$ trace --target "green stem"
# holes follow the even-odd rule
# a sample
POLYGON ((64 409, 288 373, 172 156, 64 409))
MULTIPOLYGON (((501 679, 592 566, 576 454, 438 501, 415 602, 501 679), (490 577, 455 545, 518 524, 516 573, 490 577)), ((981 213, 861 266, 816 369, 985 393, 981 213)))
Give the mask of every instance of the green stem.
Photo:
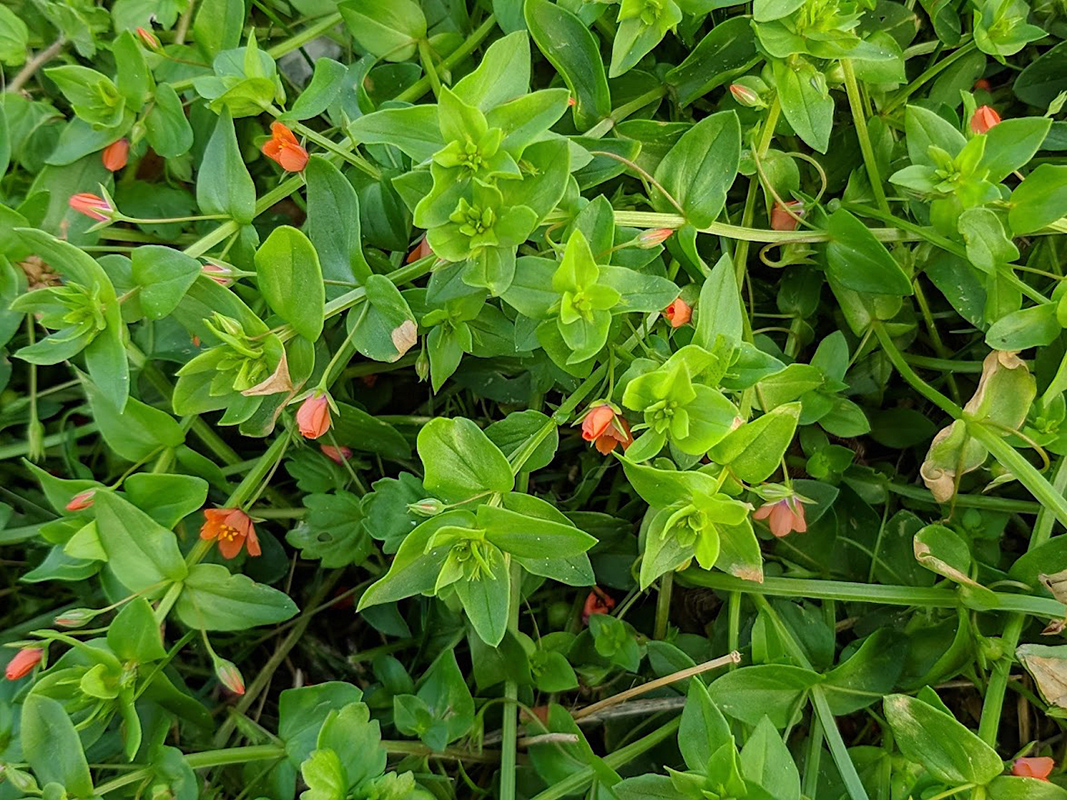
MULTIPOLYGON (((186 755, 185 760, 189 767, 195 770, 260 761, 281 759, 286 757, 285 749, 277 745, 256 745, 250 746, 200 752, 186 755)), ((103 795, 124 787, 150 778, 155 772, 147 768, 132 771, 96 787, 95 795, 103 795)))
MULTIPOLYGON (((490 34, 496 26, 496 20, 494 15, 490 14, 470 35, 458 48, 443 59, 440 64, 440 72, 446 73, 471 55, 490 34)), ((431 87, 431 80, 427 75, 419 80, 394 99, 403 102, 413 102, 423 96, 431 87)))
MULTIPOLYGON (((756 147, 756 156, 759 161, 764 157, 771 144, 781 111, 780 98, 776 95, 763 122, 760 138, 756 147)), ((750 239, 743 238, 738 240, 733 256, 738 287, 743 286, 747 265, 747 261, 750 239)), ((755 207, 760 181, 758 175, 750 178, 747 196, 742 216, 742 228, 749 229, 754 215, 755 207)))
MULTIPOLYGON (((827 580, 774 577, 765 577, 762 583, 740 579, 724 573, 691 569, 677 575, 677 579, 685 585, 696 586, 729 592, 740 592, 755 596, 822 599, 869 604, 924 608, 958 609, 961 596, 953 589, 934 587, 917 587, 873 584, 827 580)), ((994 592, 995 604, 989 611, 1005 611, 1025 614, 1045 619, 1061 619, 1067 616, 1067 606, 1052 598, 998 592, 994 592)))
POLYGON ((878 168, 868 130, 866 116, 863 106, 859 88, 852 63, 850 59, 842 59, 840 63, 844 73, 846 90, 858 139, 874 197, 879 207, 888 214, 890 208, 882 185, 882 181, 878 168))
MULTIPOLYGON (((614 752, 603 757, 603 761, 610 769, 618 769, 675 734, 680 724, 680 717, 677 717, 651 733, 614 752)), ((558 800, 578 794, 591 785, 596 774, 592 767, 586 767, 581 770, 573 773, 563 780, 534 796, 531 800, 558 800)))
MULTIPOLYGON (((47 436, 41 442, 43 449, 51 448, 96 432, 98 429, 95 423, 90 423, 47 436)), ((31 445, 30 441, 23 441, 0 448, 0 460, 6 460, 27 455, 30 451, 31 445)))
POLYGON ((439 77, 433 62, 433 55, 428 40, 424 38, 419 40, 417 47, 420 59, 425 75, 430 80, 430 86, 435 98, 440 96, 442 85, 439 77))
POLYGON ((963 409, 950 400, 920 378, 907 362, 880 321, 875 321, 873 325, 873 329, 885 353, 902 377, 925 397, 955 419, 961 419, 963 415, 963 409))
MULTIPOLYGON (((500 763, 500 800, 515 800, 516 796, 517 730, 518 726, 518 687, 515 681, 509 679, 505 684, 504 704, 502 724, 502 739, 500 763)), ((509 566, 510 592, 508 612, 508 632, 514 636, 519 633, 519 616, 523 570, 517 560, 513 559, 509 566)))
POLYGON ((886 104, 880 113, 887 115, 906 102, 908 98, 924 84, 964 56, 973 51, 977 47, 973 39, 972 39, 962 45, 954 52, 925 71, 886 104))
POLYGON ((670 570, 661 576, 657 601, 654 634, 655 639, 662 640, 667 637, 674 571, 670 570))

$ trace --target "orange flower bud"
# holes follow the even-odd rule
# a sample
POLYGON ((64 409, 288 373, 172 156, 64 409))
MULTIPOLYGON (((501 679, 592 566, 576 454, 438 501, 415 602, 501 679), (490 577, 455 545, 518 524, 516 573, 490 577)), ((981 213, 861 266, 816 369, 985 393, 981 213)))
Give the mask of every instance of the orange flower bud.
POLYGON ((353 451, 349 448, 345 446, 337 447, 330 445, 321 445, 320 448, 322 453, 339 465, 343 465, 345 461, 352 457, 353 451))
POLYGON ((205 522, 200 531, 200 538, 206 540, 217 540, 220 552, 224 558, 231 559, 235 558, 246 544, 250 556, 261 556, 261 550, 252 520, 242 510, 233 508, 204 509, 205 522))
POLYGON ((318 439, 330 429, 331 421, 329 403, 326 395, 316 392, 306 398, 301 405, 296 414, 296 419, 301 435, 309 439, 318 439))
POLYGON ((299 172, 304 170, 309 158, 307 150, 301 146, 292 131, 286 126, 278 121, 271 124, 271 139, 264 143, 261 149, 264 155, 278 163, 284 170, 292 172, 299 172))
POLYGON ((42 660, 43 654, 43 650, 38 647, 27 647, 20 650, 8 663, 5 672, 5 678, 8 680, 17 680, 29 674, 37 665, 42 660))
POLYGON ((692 315, 692 307, 682 299, 678 298, 670 304, 667 307, 663 312, 664 317, 668 320, 673 328, 677 328, 688 323, 692 315))
POLYGON ((227 660, 216 656, 213 661, 213 664, 217 678, 224 687, 231 692, 237 695, 242 695, 246 692, 243 677, 237 667, 231 662, 227 660))
POLYGON ((669 228, 659 228, 643 231, 637 238, 637 246, 642 249, 650 249, 662 243, 672 236, 675 231, 669 228))
POLYGON ((218 264, 207 262, 202 267, 202 273, 207 275, 213 281, 223 286, 228 286, 234 282, 232 278, 226 276, 232 275, 228 268, 218 264))
POLYGON ((759 94, 751 88, 742 84, 734 83, 729 86, 729 90, 734 99, 742 106, 752 108, 759 108, 765 105, 759 94))
POLYGON ((129 142, 126 138, 122 138, 104 148, 102 152, 102 161, 106 169, 112 172, 118 171, 127 165, 128 161, 129 146, 129 142))
POLYGON ((798 225, 798 220, 793 216, 803 216, 803 204, 799 201, 789 201, 784 206, 775 202, 772 208, 770 218, 771 229, 777 231, 795 231, 798 225), (787 208, 793 212, 793 215, 786 210, 787 208))
POLYGON ((75 512, 83 510, 92 506, 94 502, 95 489, 90 489, 77 494, 71 499, 65 507, 65 511, 75 512))
POLYGON ((69 204, 71 208, 95 220, 104 221, 110 220, 113 210, 107 201, 93 193, 79 193, 70 197, 69 204))
POLYGON ((406 259, 405 263, 409 264, 434 254, 425 235, 419 241, 418 245, 410 252, 406 259))
POLYGON ((1048 781, 1048 777, 1055 767, 1055 760, 1049 757, 1027 757, 1018 759, 1013 763, 1012 770, 1012 775, 1019 777, 1026 777, 1035 778, 1039 780, 1048 781))
POLYGON ((158 38, 150 31, 143 27, 136 27, 136 33, 137 35, 146 47, 154 51, 161 49, 161 44, 158 38))
POLYGON ((977 80, 972 88, 976 91, 979 90, 990 91, 991 86, 988 80, 983 78, 977 80))
POLYGON ((100 612, 92 609, 82 608, 77 608, 63 613, 54 618, 54 623, 58 626, 68 628, 78 628, 95 618, 100 612))
POLYGON ((1001 118, 995 109, 987 105, 983 105, 976 109, 970 121, 970 127, 975 134, 983 134, 996 125, 1001 122, 1001 118))

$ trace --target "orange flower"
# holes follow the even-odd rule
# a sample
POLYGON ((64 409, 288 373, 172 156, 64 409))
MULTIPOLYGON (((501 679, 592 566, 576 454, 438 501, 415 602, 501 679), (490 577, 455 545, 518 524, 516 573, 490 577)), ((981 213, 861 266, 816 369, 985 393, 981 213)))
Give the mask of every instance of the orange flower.
POLYGON ((309 158, 308 152, 301 146, 291 130, 281 122, 274 122, 271 126, 272 137, 262 147, 263 154, 275 161, 284 169, 291 172, 299 172, 304 170, 309 158))
POLYGON ((778 538, 782 538, 793 532, 803 533, 807 531, 807 528, 803 506, 798 498, 794 496, 766 503, 753 513, 753 518, 757 520, 769 519, 768 523, 771 533, 778 538))
POLYGON ((624 451, 634 441, 628 424, 611 404, 604 403, 592 406, 582 421, 582 434, 584 440, 594 442, 597 450, 604 455, 611 453, 618 444, 622 444, 624 451))
POLYGON ((604 591, 595 585, 586 598, 583 609, 582 618, 583 624, 587 624, 590 617, 596 614, 606 614, 610 612, 616 604, 615 600, 604 591))
POLYGON ((797 219, 785 209, 790 209, 798 216, 803 216, 803 204, 799 201, 789 201, 783 206, 776 201, 772 208, 770 218, 771 229, 777 231, 795 231, 798 224, 797 219))
POLYGON ((90 489, 74 495, 65 507, 66 511, 74 512, 83 510, 92 506, 94 502, 95 489, 90 489))
POLYGON ((70 207, 79 212, 99 221, 106 221, 110 219, 113 209, 106 200, 94 194, 88 193, 79 193, 70 197, 69 202, 70 207))
POLYGON ((423 236, 416 247, 410 252, 406 259, 405 263, 410 264, 423 258, 433 255, 433 251, 428 242, 426 236, 423 236))
POLYGON ((336 463, 342 465, 353 455, 353 451, 349 448, 345 446, 337 447, 330 445, 321 445, 321 452, 336 463))
POLYGON ((118 171, 127 165, 129 149, 130 145, 128 139, 122 138, 104 148, 102 152, 102 161, 105 168, 112 172, 118 171))
POLYGON ((987 105, 983 105, 976 109, 970 121, 970 127, 975 134, 983 134, 996 125, 1001 122, 1001 118, 995 109, 987 105))
POLYGON ((988 91, 991 89, 991 85, 989 81, 983 78, 976 81, 973 87, 974 91, 981 90, 988 91))
POLYGON ((1053 758, 1047 757, 1027 757, 1018 759, 1013 763, 1012 770, 1012 775, 1020 777, 1026 777, 1035 778, 1039 780, 1048 781, 1048 777, 1051 773, 1055 766, 1055 762, 1053 758))
POLYGON ((43 649, 36 647, 28 647, 20 650, 8 663, 5 672, 5 678, 8 680, 17 680, 29 674, 37 665, 41 661, 43 654, 43 649))
POLYGON ((318 439, 330 429, 331 423, 329 403, 326 395, 316 392, 306 398, 297 411, 296 419, 301 435, 309 439, 318 439))
POLYGON ((692 307, 686 302, 680 298, 675 299, 663 312, 664 317, 670 322, 672 328, 677 328, 686 324, 690 321, 692 314, 692 307))
POLYGON ((228 508, 204 509, 205 522, 201 529, 200 538, 206 540, 217 540, 220 552, 226 560, 235 558, 246 543, 249 556, 261 556, 261 551, 252 520, 240 509, 228 508))

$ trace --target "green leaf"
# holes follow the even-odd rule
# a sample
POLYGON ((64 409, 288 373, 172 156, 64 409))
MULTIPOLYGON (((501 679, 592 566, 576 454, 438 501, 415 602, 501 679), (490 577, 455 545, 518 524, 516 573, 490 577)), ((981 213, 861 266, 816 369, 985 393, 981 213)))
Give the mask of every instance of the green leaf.
POLYGON ((255 264, 258 284, 264 298, 273 310, 289 323, 296 332, 311 342, 315 342, 321 334, 324 322, 325 293, 322 272, 315 247, 307 237, 297 229, 283 225, 274 229, 255 254, 255 264))
POLYGON ((945 783, 954 786, 970 783, 980 785, 987 784, 1003 771, 1003 763, 995 750, 949 715, 915 698, 897 694, 885 698, 884 711, 895 737, 897 745, 906 758, 922 765, 935 777, 945 783))
POLYGON ((579 17, 549 0, 525 0, 525 18, 530 34, 539 48, 563 79, 575 100, 574 117, 576 126, 581 130, 589 129, 611 113, 611 99, 607 80, 596 39, 579 17))
POLYGON ((785 453, 792 441, 801 412, 801 404, 796 402, 780 405, 757 419, 747 422, 732 431, 709 451, 709 456, 716 462, 728 467, 735 476, 748 483, 756 484, 765 480, 778 469, 785 453))
POLYGON ((123 489, 128 499, 165 528, 171 529, 182 519, 203 507, 207 496, 208 484, 204 479, 190 475, 137 473, 126 478, 123 484, 123 489))
POLYGON ((126 604, 108 627, 107 638, 108 645, 121 661, 142 664, 160 660, 166 657, 167 652, 164 646, 160 626, 155 617, 153 608, 145 598, 139 597, 126 604))
POLYGON ((986 332, 986 342, 992 348, 997 350, 1016 351, 1050 344, 1058 339, 1063 329, 1057 318, 1057 303, 1045 303, 1040 305, 1012 312, 995 321, 986 332))
POLYGON ((791 59, 774 59, 771 63, 784 117, 802 140, 820 153, 826 153, 829 146, 829 138, 833 125, 834 101, 827 88, 825 77, 803 58, 795 57, 791 59))
MULTIPOLYGON (((328 280, 364 282, 372 272, 362 252, 358 197, 353 186, 333 164, 318 156, 312 156, 303 172, 307 185, 307 233, 320 261, 322 277, 328 280)), ((336 296, 344 292, 344 287, 326 286, 326 296, 336 296)))
POLYGON ((158 320, 167 316, 175 309, 201 272, 201 265, 197 260, 176 249, 155 245, 141 245, 133 250, 131 257, 131 270, 133 279, 139 290, 139 298, 143 311, 148 318, 158 320))
POLYGON ((399 62, 408 60, 415 54, 418 41, 427 38, 427 21, 420 6, 412 0, 347 0, 337 6, 347 27, 362 50, 387 61, 399 62))
MULTIPOLYGON (((457 594, 477 635, 487 644, 493 647, 499 646, 507 629, 511 598, 509 573, 507 561, 499 551, 491 552, 490 575, 483 574, 473 580, 462 579, 453 584, 457 594)), ((486 507, 481 505, 479 512, 486 507)))
POLYGON ((708 350, 712 350, 721 336, 730 345, 740 344, 743 332, 743 317, 741 297, 732 260, 725 252, 718 260, 703 284, 697 309, 696 332, 692 341, 708 350))
POLYGON ((525 31, 516 31, 494 42, 486 49, 476 69, 457 82, 453 89, 458 98, 469 105, 478 107, 483 111, 487 111, 510 101, 525 96, 529 89, 530 75, 530 52, 529 37, 525 31))
POLYGON ((754 29, 750 21, 740 17, 733 17, 715 25, 679 65, 671 69, 666 76, 666 82, 676 89, 679 105, 685 106, 704 96, 714 89, 729 82, 737 73, 757 58, 754 29))
POLYGON ((338 414, 334 420, 331 432, 338 444, 348 446, 355 450, 374 453, 390 460, 399 461, 407 460, 411 454, 411 447, 407 439, 390 424, 375 416, 357 407, 344 403, 337 403, 338 414))
POLYGON ((1052 124, 1052 119, 1045 117, 1024 117, 1004 120, 987 131, 987 143, 978 169, 990 171, 986 179, 994 183, 999 183, 1014 171, 1026 165, 1034 156, 1045 140, 1052 124))
POLYGON ((358 610, 371 606, 396 601, 416 594, 433 592, 438 576, 451 548, 450 544, 429 548, 430 541, 441 528, 449 526, 472 527, 475 523, 475 516, 468 511, 458 510, 441 514, 422 523, 409 533, 400 545, 386 575, 373 584, 362 596, 358 605, 358 610))
POLYGON ((182 102, 176 91, 167 83, 161 83, 156 87, 154 103, 144 119, 147 140, 158 155, 164 158, 176 158, 188 152, 193 143, 193 131, 184 111, 182 102))
POLYGON ((921 106, 909 105, 906 110, 905 119, 906 142, 910 159, 913 164, 932 167, 938 166, 929 153, 929 147, 935 146, 948 153, 954 159, 968 142, 957 128, 933 111, 921 106))
POLYGON ((1067 790, 1047 780, 1031 778, 1008 776, 999 776, 987 785, 987 796, 992 800, 1067 800, 1067 790))
POLYGON ((363 355, 373 360, 393 363, 406 353, 417 341, 417 328, 414 316, 407 302, 393 283, 382 275, 371 275, 365 279, 366 301, 359 307, 350 312, 346 321, 353 346, 363 355))
POLYGON ((1008 221, 1013 234, 1017 236, 1035 232, 1067 215, 1067 165, 1041 164, 1033 170, 1011 195, 1008 221))
POLYGON ((705 685, 699 680, 690 680, 685 706, 683 710, 678 733, 678 742, 685 764, 691 771, 706 772, 713 753, 724 745, 734 743, 729 724, 712 700, 705 685))
POLYGON ((284 621, 295 615, 299 610, 293 601, 284 593, 254 581, 245 575, 230 573, 226 567, 214 564, 197 564, 190 569, 182 591, 175 605, 175 611, 179 619, 190 628, 208 631, 235 631, 284 621))
POLYGON ((366 782, 381 775, 387 764, 387 753, 381 745, 379 721, 370 719, 370 710, 364 702, 348 704, 339 710, 329 711, 317 738, 317 747, 332 750, 340 755, 342 767, 349 787, 365 786, 366 782))
POLYGON ((308 789, 300 794, 301 800, 343 800, 347 794, 348 782, 336 751, 329 749, 316 749, 300 766, 301 776, 308 789))
POLYGON ((331 712, 340 710, 353 703, 358 703, 362 698, 362 692, 353 684, 334 681, 315 685, 286 690, 281 693, 279 700, 279 711, 278 734, 285 744, 290 764, 297 767, 308 757, 315 748, 322 725, 331 712))
MULTIPOLYGON (((713 222, 724 206, 727 192, 735 179, 740 161, 741 131, 737 115, 732 111, 713 114, 703 119, 681 137, 655 170, 655 179, 678 205, 689 223, 698 228, 705 228, 713 222)), ((654 191, 652 195, 653 206, 660 212, 676 213, 677 207, 661 193, 654 191)))
POLYGON ((717 707, 725 714, 753 726, 759 724, 765 715, 777 729, 784 729, 796 717, 809 690, 823 679, 819 674, 802 668, 786 665, 770 664, 746 667, 719 677, 709 686, 709 695, 717 707))
POLYGON ((395 146, 416 162, 426 161, 446 145, 441 137, 437 105, 421 105, 408 107, 384 109, 359 117, 348 126, 348 132, 354 141, 370 144, 387 144, 395 146))
POLYGON ((375 549, 364 525, 364 517, 359 498, 347 492, 338 492, 334 494, 313 494, 303 497, 303 504, 309 511, 308 516, 286 534, 286 540, 290 545, 301 549, 303 558, 319 560, 324 568, 334 569, 361 565, 375 549))
POLYGON ((484 432, 491 442, 510 460, 535 436, 548 425, 552 426, 550 432, 529 455, 523 466, 524 471, 533 472, 548 466, 552 461, 558 446, 559 438, 558 428, 547 415, 532 409, 511 413, 503 419, 489 425, 484 432))
POLYGON ((741 750, 740 765, 743 776, 748 781, 756 784, 775 800, 800 800, 801 796, 800 776, 791 754, 769 718, 764 717, 757 725, 741 750))
POLYGON ((186 579, 188 569, 180 551, 174 533, 160 525, 148 515, 128 502, 109 492, 97 492, 93 499, 100 541, 108 557, 108 567, 127 589, 136 592, 161 584, 186 579))
POLYGON ((424 484, 428 492, 447 503, 459 503, 484 494, 509 492, 513 489, 514 479, 506 457, 470 419, 459 418, 435 418, 425 425, 418 435, 417 448, 425 469, 424 484))
POLYGON ((485 538, 505 552, 521 557, 538 558, 548 554, 563 558, 583 554, 596 544, 597 540, 574 526, 527 515, 503 508, 480 504, 477 510, 478 523, 485 531, 485 538))
POLYGON ((344 87, 344 80, 348 74, 348 66, 328 58, 320 58, 315 61, 314 72, 309 84, 294 102, 287 116, 298 121, 318 116, 327 110, 333 103, 344 87))
POLYGON ((881 628, 863 641, 859 648, 845 661, 826 674, 822 688, 832 712, 837 716, 844 716, 863 709, 884 697, 893 689, 904 667, 904 660, 899 657, 900 637, 888 628, 881 628))
POLYGON ((994 273, 999 265, 1008 264, 1019 258, 1019 251, 1006 233, 1000 219, 992 210, 985 208, 973 208, 963 211, 958 220, 958 228, 965 241, 968 260, 978 269, 988 274, 994 273))
MULTIPOLYGON (((223 109, 208 142, 199 169, 200 178, 196 183, 197 202, 203 214, 224 214, 243 224, 251 224, 255 215, 256 189, 248 172, 236 138, 235 128, 229 111, 223 109)), ((229 3, 235 0, 225 0, 229 3)))
POLYGON ((91 776, 80 738, 70 718, 59 701, 39 693, 29 693, 22 704, 20 739, 24 756, 41 784, 57 783, 76 796, 84 798, 93 796, 94 792, 91 776))
POLYGON ((912 289, 910 280, 882 243, 878 241, 867 227, 849 212, 843 209, 839 209, 829 217, 826 229, 830 237, 826 252, 828 271, 831 277, 845 287, 864 294, 911 295, 912 289))
MULTIPOLYGON (((25 62, 27 56, 29 39, 29 32, 25 23, 10 9, 5 6, 0 6, 0 63, 9 66, 18 66, 25 62)), ((0 160, 0 174, 6 170, 6 163, 0 160)))
POLYGON ((243 25, 245 20, 245 8, 243 0, 214 0, 199 5, 193 24, 194 39, 199 47, 210 59, 221 51, 236 48, 239 44, 243 25))

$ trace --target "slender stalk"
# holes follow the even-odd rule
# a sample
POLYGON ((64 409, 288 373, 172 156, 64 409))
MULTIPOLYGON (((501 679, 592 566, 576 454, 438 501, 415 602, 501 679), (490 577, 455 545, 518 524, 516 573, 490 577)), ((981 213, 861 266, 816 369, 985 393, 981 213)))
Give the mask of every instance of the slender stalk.
MULTIPOLYGON (((518 723, 518 685, 512 680, 508 680, 505 685, 504 706, 502 722, 502 739, 500 765, 500 800, 516 800, 517 729, 518 723)), ((519 613, 521 601, 521 587, 523 571, 517 560, 512 559, 509 568, 510 588, 508 632, 515 636, 519 630, 519 613)))
POLYGON ((858 84, 851 59, 842 59, 840 63, 844 73, 846 90, 858 139, 872 190, 877 204, 884 212, 890 212, 889 205, 885 194, 867 126, 867 117, 863 106, 858 84))
POLYGON ((873 325, 873 329, 885 353, 902 377, 925 397, 955 419, 960 419, 963 415, 963 409, 935 389, 918 376, 907 362, 880 321, 876 321, 873 325))
MULTIPOLYGON (((820 599, 872 604, 924 608, 957 608, 960 604, 959 594, 954 589, 885 585, 813 579, 765 577, 762 583, 744 580, 724 573, 691 569, 678 574, 677 578, 683 585, 698 586, 729 592, 740 592, 756 597, 763 596, 820 599)), ((1067 606, 1054 599, 1017 594, 993 592, 997 604, 989 611, 1010 611, 1047 619, 1061 619, 1067 616, 1067 606)))
POLYGON ((674 571, 670 570, 660 577, 655 619, 654 638, 658 640, 665 639, 668 631, 669 619, 674 571))
MULTIPOLYGON (((680 724, 680 717, 677 717, 651 733, 614 752, 603 757, 603 762, 612 769, 616 769, 626 764, 675 734, 680 724)), ((586 767, 579 771, 573 773, 563 780, 534 796, 531 800, 557 800, 577 794, 589 786, 594 781, 595 773, 592 767, 586 767)))
MULTIPOLYGON (((761 130, 761 135, 756 147, 756 160, 762 160, 769 148, 774 136, 774 132, 781 112, 781 105, 780 98, 776 95, 769 109, 761 130)), ((738 287, 743 286, 747 267, 747 260, 750 240, 746 238, 738 239, 733 256, 738 287)), ((760 181, 758 176, 753 176, 750 180, 745 204, 742 216, 742 228, 749 228, 754 214, 760 181)))
POLYGON ((6 91, 12 93, 18 93, 23 87, 36 73, 42 66, 58 54, 66 43, 66 37, 61 35, 48 47, 40 52, 24 65, 22 69, 17 73, 8 86, 6 91))

